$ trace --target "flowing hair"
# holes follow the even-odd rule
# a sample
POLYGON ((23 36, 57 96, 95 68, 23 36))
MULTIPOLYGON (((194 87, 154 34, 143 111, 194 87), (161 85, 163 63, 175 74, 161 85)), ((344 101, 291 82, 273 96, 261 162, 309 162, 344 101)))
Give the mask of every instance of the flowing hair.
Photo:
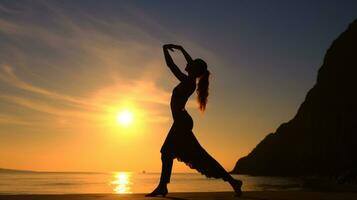
POLYGON ((203 73, 198 79, 197 88, 196 90, 197 94, 197 100, 199 104, 199 109, 203 112, 204 112, 206 108, 207 100, 209 94, 208 89, 209 91, 209 80, 210 72, 206 69, 203 73))

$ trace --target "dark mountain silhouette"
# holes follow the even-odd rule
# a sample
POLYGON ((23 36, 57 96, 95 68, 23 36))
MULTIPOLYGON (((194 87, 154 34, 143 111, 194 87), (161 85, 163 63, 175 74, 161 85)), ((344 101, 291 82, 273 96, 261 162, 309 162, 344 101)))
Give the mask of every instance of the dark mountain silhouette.
POLYGON ((232 172, 232 173, 258 175, 299 176, 307 176, 311 175, 318 176, 334 176, 348 173, 356 174, 357 166, 357 49, 357 20, 355 20, 332 44, 326 53, 323 64, 318 73, 317 82, 307 94, 305 100, 301 105, 295 117, 287 123, 283 123, 275 132, 268 135, 261 141, 249 155, 238 160, 232 172))

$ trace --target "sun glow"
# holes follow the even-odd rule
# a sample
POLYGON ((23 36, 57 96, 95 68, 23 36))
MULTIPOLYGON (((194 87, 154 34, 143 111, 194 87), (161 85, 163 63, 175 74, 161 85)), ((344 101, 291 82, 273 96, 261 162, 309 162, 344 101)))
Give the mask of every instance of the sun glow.
POLYGON ((128 110, 126 110, 119 112, 117 115, 117 122, 123 126, 126 127, 128 126, 133 122, 134 118, 133 113, 128 110))

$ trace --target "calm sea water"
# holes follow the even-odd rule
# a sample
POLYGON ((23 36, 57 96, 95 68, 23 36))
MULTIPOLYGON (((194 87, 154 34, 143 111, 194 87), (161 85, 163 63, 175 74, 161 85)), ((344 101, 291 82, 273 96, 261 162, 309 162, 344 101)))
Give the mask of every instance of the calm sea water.
MULTIPOLYGON (((160 173, 141 173, 125 172, 103 173, 59 173, 55 172, 51 173, 42 172, 40 173, 0 173, 0 193, 13 194, 46 194, 91 193, 144 193, 151 192, 159 181, 160 173)), ((203 192, 226 191, 231 191, 229 184, 221 180, 213 179, 209 179, 199 174, 191 173, 174 173, 169 184, 169 192, 203 192)), ((270 177, 264 177, 235 175, 233 176, 240 179, 244 182, 243 187, 243 191, 280 190, 297 190, 301 189, 301 181, 297 179, 270 177)))

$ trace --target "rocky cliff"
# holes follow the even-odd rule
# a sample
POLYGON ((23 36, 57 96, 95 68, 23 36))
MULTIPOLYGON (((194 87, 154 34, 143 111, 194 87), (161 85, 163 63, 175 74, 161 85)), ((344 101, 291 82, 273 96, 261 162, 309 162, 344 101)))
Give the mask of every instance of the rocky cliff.
POLYGON ((357 20, 355 20, 332 44, 326 53, 323 64, 319 70, 316 84, 313 87, 307 94, 295 117, 287 123, 283 123, 275 132, 268 135, 257 145, 249 155, 238 160, 232 172, 240 174, 263 175, 296 176, 303 175, 325 175, 332 176, 353 170, 357 170, 357 53, 357 20))

